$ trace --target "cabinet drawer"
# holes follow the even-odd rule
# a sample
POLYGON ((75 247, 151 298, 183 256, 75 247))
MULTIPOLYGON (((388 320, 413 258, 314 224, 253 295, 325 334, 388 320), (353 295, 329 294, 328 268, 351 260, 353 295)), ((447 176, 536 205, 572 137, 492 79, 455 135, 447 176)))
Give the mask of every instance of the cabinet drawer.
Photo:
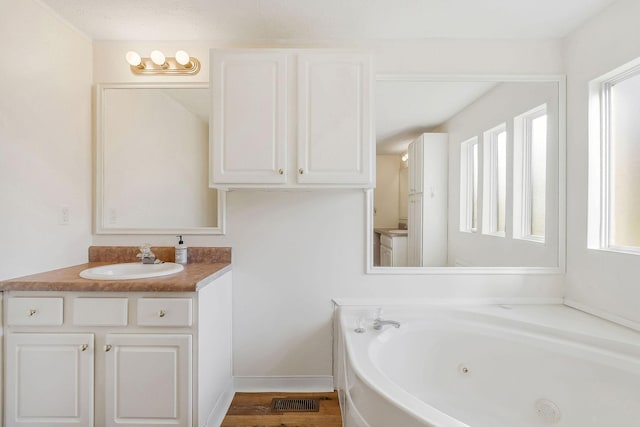
POLYGON ((393 239, 387 235, 383 234, 382 234, 380 238, 380 244, 387 247, 392 249, 393 247, 393 239))
POLYGON ((128 298, 76 298, 73 303, 73 324, 87 326, 126 326, 128 322, 128 298))
POLYGON ((192 326, 192 300, 187 298, 140 298, 137 304, 137 322, 139 326, 192 326))
POLYGON ((44 297, 40 298, 28 297, 13 297, 8 300, 7 313, 7 325, 26 326, 36 325, 41 326, 59 326, 63 324, 63 298, 59 297, 44 297))

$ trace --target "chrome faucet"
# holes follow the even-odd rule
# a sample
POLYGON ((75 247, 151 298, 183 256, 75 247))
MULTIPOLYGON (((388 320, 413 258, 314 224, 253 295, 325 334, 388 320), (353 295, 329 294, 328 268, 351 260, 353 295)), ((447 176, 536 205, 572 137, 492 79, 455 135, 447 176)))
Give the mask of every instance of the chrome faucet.
POLYGON ((155 254, 151 251, 150 246, 148 243, 141 246, 140 247, 140 253, 136 256, 141 259, 142 264, 152 264, 159 263, 160 261, 156 259, 156 258, 155 254))
POLYGON ((373 328, 376 330, 380 330, 386 325, 391 325, 395 327, 395 328, 399 328, 400 326, 400 322, 392 320, 385 320, 381 318, 382 313, 382 309, 378 309, 376 318, 374 319, 373 324, 373 328))
POLYGON ((385 320, 378 318, 374 319, 373 326, 374 330, 380 330, 382 329, 384 325, 391 325, 395 327, 395 328, 399 328, 401 324, 397 321, 389 320, 385 320))

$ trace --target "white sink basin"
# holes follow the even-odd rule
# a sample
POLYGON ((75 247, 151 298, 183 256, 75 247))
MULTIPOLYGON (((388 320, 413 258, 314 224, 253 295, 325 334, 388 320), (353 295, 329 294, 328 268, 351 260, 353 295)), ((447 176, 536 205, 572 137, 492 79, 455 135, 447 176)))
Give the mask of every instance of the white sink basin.
POLYGON ((124 263, 100 266, 87 269, 80 272, 80 277, 88 279, 99 280, 122 280, 148 278, 168 275, 180 272, 184 269, 183 265, 175 263, 169 262, 154 264, 143 264, 139 262, 135 263, 124 263))

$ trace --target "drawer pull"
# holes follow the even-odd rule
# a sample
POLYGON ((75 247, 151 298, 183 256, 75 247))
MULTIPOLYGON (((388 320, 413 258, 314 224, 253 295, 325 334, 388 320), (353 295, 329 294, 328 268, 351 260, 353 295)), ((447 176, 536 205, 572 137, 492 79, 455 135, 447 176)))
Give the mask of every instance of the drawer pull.
POLYGON ((304 174, 304 169, 302 168, 299 169, 299 173, 300 175, 304 174))
POLYGON ((278 173, 281 175, 285 174, 284 173, 284 171, 281 167, 279 170, 278 168, 278 173))
POLYGON ((105 348, 105 352, 109 352, 111 350, 112 346, 110 345, 105 345, 104 350, 105 348))
POLYGON ((28 316, 31 317, 35 316, 37 314, 37 310, 35 309, 29 309, 28 312, 28 316))
POLYGON ((82 344, 81 347, 81 351, 83 351, 83 352, 87 350, 88 348, 88 344, 82 344))
POLYGON ((159 317, 161 317, 162 318, 166 316, 166 314, 165 310, 160 310, 159 313, 159 317))

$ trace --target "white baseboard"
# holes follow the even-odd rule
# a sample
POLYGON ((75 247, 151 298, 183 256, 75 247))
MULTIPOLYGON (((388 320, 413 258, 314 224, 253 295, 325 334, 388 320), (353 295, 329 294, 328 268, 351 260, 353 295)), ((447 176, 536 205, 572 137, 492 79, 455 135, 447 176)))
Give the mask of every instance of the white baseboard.
POLYGON ((328 375, 326 376, 239 376, 234 377, 235 392, 329 392, 334 391, 333 376, 328 375))
POLYGON ((206 427, 219 427, 222 423, 231 404, 235 392, 234 387, 234 382, 232 378, 228 383, 222 395, 218 399, 215 405, 206 422, 206 427))
POLYGON ((635 330, 640 331, 640 323, 610 313, 603 310, 592 307, 569 299, 565 299, 564 304, 568 306, 573 308, 615 323, 635 330))

